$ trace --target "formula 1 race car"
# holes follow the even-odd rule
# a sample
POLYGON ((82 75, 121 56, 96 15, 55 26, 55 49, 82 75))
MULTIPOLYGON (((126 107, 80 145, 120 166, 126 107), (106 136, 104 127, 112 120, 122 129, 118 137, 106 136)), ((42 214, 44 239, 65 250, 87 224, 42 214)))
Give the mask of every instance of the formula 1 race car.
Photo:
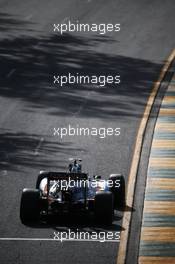
POLYGON ((88 212, 93 214, 97 223, 106 224, 112 224, 115 209, 120 209, 125 206, 125 181, 123 176, 119 174, 111 174, 108 180, 102 180, 100 176, 88 177, 88 174, 82 172, 81 161, 76 159, 69 164, 67 172, 48 172, 44 171, 39 173, 36 183, 36 189, 23 189, 20 208, 20 217, 23 224, 39 221, 42 216, 57 215, 65 215, 71 213, 75 213, 88 212))

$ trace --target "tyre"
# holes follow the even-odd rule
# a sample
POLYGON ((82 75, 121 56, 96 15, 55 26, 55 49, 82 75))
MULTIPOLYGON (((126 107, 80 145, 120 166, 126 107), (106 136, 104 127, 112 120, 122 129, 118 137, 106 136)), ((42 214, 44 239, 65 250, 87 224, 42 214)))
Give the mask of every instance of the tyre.
POLYGON ((113 196, 111 192, 97 192, 95 196, 95 219, 97 222, 98 223, 111 225, 113 221, 114 212, 113 203, 113 196))
POLYGON ((110 188, 112 189, 110 189, 113 194, 114 198, 114 208, 117 209, 122 209, 124 208, 126 204, 125 203, 125 180, 123 175, 119 174, 111 174, 109 178, 109 179, 113 181, 113 187, 110 188))
POLYGON ((22 193, 20 208, 20 218, 23 224, 24 223, 35 222, 38 220, 39 220, 40 212, 40 191, 36 189, 24 189, 22 193))
POLYGON ((36 183, 36 189, 39 189, 40 184, 43 179, 48 177, 48 172, 41 172, 38 176, 36 183))

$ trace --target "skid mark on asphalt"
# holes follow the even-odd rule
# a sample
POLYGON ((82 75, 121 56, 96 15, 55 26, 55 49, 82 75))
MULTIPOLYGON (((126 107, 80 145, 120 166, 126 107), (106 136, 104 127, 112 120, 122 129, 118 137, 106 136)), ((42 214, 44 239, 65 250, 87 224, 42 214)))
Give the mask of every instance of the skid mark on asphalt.
POLYGON ((39 155, 39 153, 41 146, 44 141, 44 140, 43 136, 39 141, 39 142, 34 152, 34 155, 39 155))
POLYGON ((26 15, 25 20, 29 21, 33 16, 33 14, 31 14, 27 16, 26 15))
POLYGON ((83 109, 86 105, 91 93, 93 93, 93 91, 89 91, 87 94, 87 96, 85 97, 83 102, 82 103, 79 107, 77 111, 73 113, 73 117, 75 117, 79 114, 80 114, 83 109))
POLYGON ((16 71, 15 67, 14 69, 13 69, 7 74, 6 78, 10 78, 16 71))

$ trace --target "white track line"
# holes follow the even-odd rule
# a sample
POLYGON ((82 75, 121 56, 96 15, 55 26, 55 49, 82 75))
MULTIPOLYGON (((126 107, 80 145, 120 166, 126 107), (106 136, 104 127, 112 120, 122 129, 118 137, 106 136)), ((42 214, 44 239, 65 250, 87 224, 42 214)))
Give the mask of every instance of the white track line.
POLYGON ((45 238, 12 238, 8 237, 10 238, 0 238, 0 241, 47 241, 64 242, 66 241, 71 242, 98 242, 102 243, 107 242, 121 242, 118 240, 104 240, 82 239, 64 239, 60 240, 62 239, 45 238))

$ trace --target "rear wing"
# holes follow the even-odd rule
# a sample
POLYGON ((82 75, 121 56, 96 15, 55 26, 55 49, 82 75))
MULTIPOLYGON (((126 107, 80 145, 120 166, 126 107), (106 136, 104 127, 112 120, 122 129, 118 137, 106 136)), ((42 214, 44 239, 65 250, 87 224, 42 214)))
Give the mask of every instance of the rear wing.
POLYGON ((47 178, 48 176, 48 180, 70 180, 68 179, 75 180, 86 180, 88 177, 86 173, 72 173, 68 172, 70 173, 60 172, 50 172, 46 175, 48 175, 47 178))
POLYGON ((74 180, 84 180, 88 179, 88 174, 86 173, 81 173, 83 172, 79 173, 65 172, 47 172, 43 171, 43 173, 42 171, 38 177, 40 181, 45 178, 46 178, 50 181, 51 180, 71 180, 69 179, 74 180))

